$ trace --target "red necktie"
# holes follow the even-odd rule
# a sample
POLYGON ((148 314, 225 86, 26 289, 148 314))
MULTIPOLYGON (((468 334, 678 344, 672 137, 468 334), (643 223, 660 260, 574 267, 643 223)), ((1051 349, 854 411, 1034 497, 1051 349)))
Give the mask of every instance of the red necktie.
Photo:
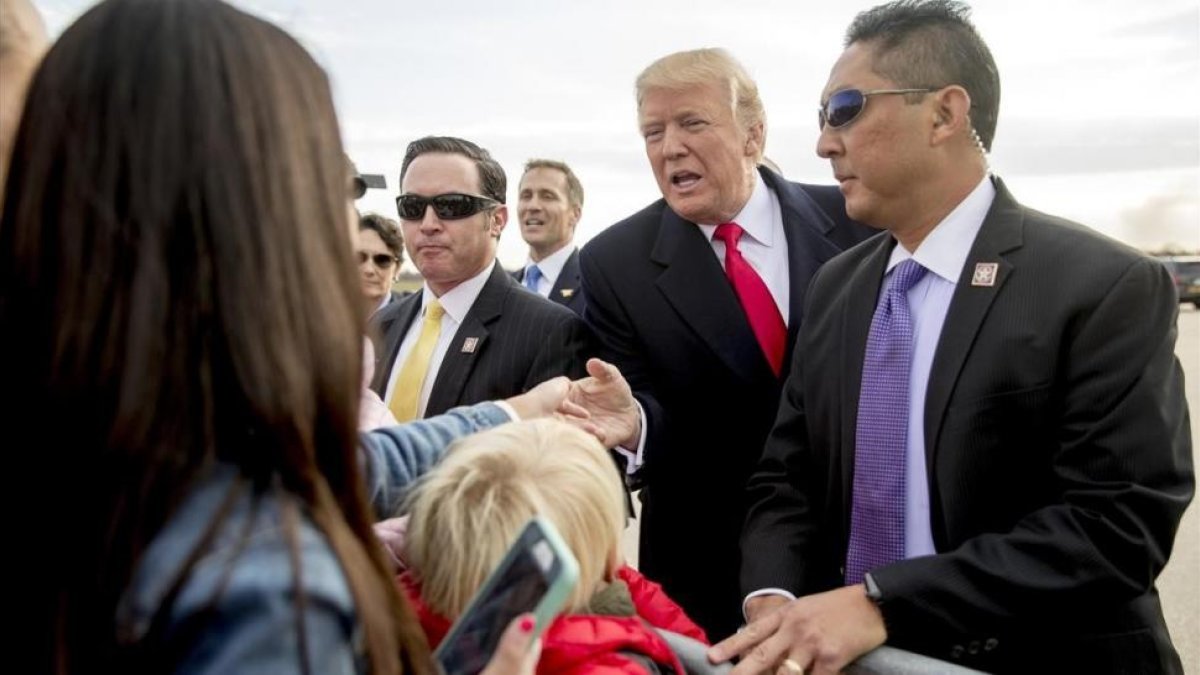
POLYGON ((742 305, 754 333, 775 374, 780 375, 784 359, 787 328, 780 312, 764 281, 742 255, 738 249, 738 242, 744 231, 740 226, 732 222, 719 224, 713 236, 725 243, 725 271, 742 305))

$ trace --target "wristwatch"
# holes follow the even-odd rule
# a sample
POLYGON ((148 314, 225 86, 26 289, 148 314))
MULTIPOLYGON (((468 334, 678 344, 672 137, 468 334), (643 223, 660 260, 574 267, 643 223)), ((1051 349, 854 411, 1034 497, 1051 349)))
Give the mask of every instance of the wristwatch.
POLYGON ((881 605, 883 601, 883 594, 870 572, 864 574, 863 580, 865 588, 865 593, 868 598, 877 605, 881 605))

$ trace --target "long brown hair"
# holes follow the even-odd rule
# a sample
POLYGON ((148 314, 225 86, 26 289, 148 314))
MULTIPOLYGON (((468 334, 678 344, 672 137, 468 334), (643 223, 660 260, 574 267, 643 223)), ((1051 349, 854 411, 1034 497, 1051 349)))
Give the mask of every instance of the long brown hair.
POLYGON ((35 598, 22 617, 37 635, 36 670, 102 671, 123 653, 112 628, 116 605, 145 549, 204 470, 218 461, 235 465, 252 492, 274 493, 309 517, 327 538, 348 579, 374 672, 427 672, 427 651, 410 611, 399 600, 371 533, 358 459, 356 426, 361 364, 361 304, 346 222, 348 180, 327 78, 305 50, 281 29, 215 0, 107 0, 86 13, 60 37, 32 82, 13 157, 0 231, 0 380, 13 401, 10 439, 40 439, 40 445, 19 444, 11 471, 40 481, 23 518, 35 598), (69 523, 70 538, 54 534, 69 523))

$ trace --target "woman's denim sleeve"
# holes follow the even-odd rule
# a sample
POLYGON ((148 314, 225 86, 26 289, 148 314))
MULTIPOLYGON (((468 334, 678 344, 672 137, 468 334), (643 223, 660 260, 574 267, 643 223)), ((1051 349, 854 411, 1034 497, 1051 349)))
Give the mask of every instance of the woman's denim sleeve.
POLYGON ((472 406, 455 408, 441 415, 396 426, 377 429, 361 435, 367 496, 378 518, 383 519, 394 515, 406 491, 415 480, 431 468, 442 456, 450 443, 469 434, 510 421, 508 414, 494 403, 482 403, 472 406))

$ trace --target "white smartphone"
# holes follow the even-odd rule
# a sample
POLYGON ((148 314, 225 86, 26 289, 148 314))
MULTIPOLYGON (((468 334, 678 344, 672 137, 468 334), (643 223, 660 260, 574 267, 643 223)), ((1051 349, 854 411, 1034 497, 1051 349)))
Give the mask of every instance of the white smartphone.
POLYGON ((578 563, 551 523, 543 518, 535 517, 529 521, 501 561, 475 595, 434 653, 435 661, 444 675, 476 675, 483 670, 491 658, 504 631, 517 616, 531 611, 537 618, 533 636, 537 637, 556 616, 578 580, 578 563))

